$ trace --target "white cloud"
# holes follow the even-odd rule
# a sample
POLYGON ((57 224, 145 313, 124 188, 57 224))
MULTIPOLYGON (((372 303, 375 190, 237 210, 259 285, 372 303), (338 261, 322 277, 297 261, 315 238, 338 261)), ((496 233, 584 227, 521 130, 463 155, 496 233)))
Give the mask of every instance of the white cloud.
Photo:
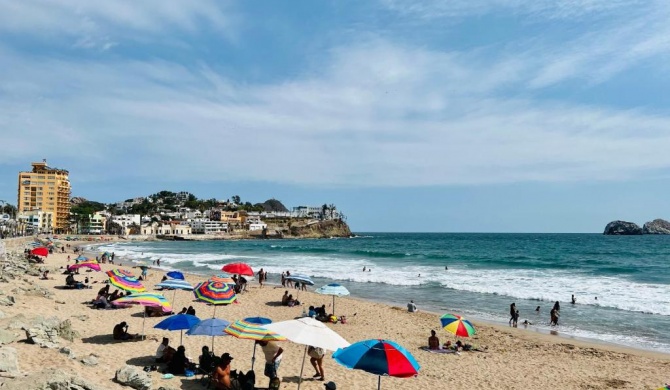
POLYGON ((496 91, 508 85, 524 85, 532 75, 524 75, 525 64, 502 58, 499 66, 470 53, 446 53, 406 47, 379 40, 336 49, 320 72, 288 81, 258 85, 239 84, 205 65, 191 68, 163 61, 132 61, 120 59, 110 63, 29 58, 7 49, 0 55, 0 68, 13 70, 0 78, 0 121, 6 153, 0 156, 0 164, 35 158, 35 151, 46 151, 50 160, 66 161, 83 178, 102 180, 106 177, 145 178, 160 174, 164 180, 242 179, 331 186, 404 186, 539 181, 625 179, 669 168, 670 118, 637 111, 529 101, 502 97, 496 91))
POLYGON ((104 0, 0 0, 0 32, 26 35, 46 39, 66 38, 71 40, 74 47, 107 50, 123 40, 142 41, 151 38, 160 39, 164 33, 194 33, 206 26, 228 38, 234 37, 234 18, 222 3, 212 0, 167 1, 155 0, 145 0, 141 1, 123 0, 108 1, 104 0))

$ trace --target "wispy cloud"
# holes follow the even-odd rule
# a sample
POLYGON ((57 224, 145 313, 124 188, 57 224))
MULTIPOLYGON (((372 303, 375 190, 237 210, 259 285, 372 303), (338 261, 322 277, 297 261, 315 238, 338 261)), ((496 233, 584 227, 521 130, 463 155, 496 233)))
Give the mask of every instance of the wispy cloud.
POLYGON ((4 81, 0 109, 1 126, 8 131, 3 143, 13 152, 0 156, 0 163, 35 157, 35 150, 48 150, 50 156, 77 166, 81 176, 94 180, 103 166, 116 167, 105 174, 111 176, 152 177, 158 168, 166 179, 241 179, 330 186, 399 186, 494 183, 498 182, 623 179, 670 167, 670 156, 665 152, 670 146, 670 118, 633 110, 624 111, 562 103, 542 103, 498 96, 496 90, 507 83, 524 83, 515 65, 475 63, 476 56, 404 47, 380 40, 335 49, 320 67, 323 71, 289 81, 256 85, 240 84, 206 66, 187 67, 163 61, 125 61, 106 63, 56 60, 30 61, 7 49, 0 58, 0 67, 14 69, 12 78, 21 82, 4 81))
POLYGON ((70 39, 74 47, 106 50, 124 40, 141 41, 151 36, 156 37, 165 32, 195 33, 205 26, 226 36, 231 37, 233 33, 234 18, 220 2, 211 0, 169 1, 152 0, 142 1, 120 0, 116 1, 94 0, 24 0, 20 1, 0 0, 0 32, 7 33, 22 34, 43 39, 70 39))

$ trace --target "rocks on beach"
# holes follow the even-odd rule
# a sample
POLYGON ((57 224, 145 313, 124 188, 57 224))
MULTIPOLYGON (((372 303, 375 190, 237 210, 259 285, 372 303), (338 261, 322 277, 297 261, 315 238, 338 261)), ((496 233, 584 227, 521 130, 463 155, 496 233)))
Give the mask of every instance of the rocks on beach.
POLYGON ((29 326, 24 326, 23 329, 26 333, 28 343, 38 345, 44 348, 58 348, 61 338, 72 342, 78 336, 77 332, 73 330, 70 320, 61 320, 56 317, 46 319, 37 319, 29 326))
POLYGON ((16 375, 20 374, 18 362, 17 353, 16 349, 11 347, 4 346, 0 348, 0 372, 6 373, 10 375, 16 375))
POLYGON ((49 368, 32 374, 22 378, 18 378, 5 384, 2 388, 11 389, 57 390, 102 390, 102 388, 95 386, 77 375, 72 374, 56 368, 49 368))
POLYGON ((152 381, 150 376, 138 367, 127 365, 117 370, 115 376, 115 380, 119 383, 123 385, 131 387, 138 390, 151 390, 152 386, 152 381))

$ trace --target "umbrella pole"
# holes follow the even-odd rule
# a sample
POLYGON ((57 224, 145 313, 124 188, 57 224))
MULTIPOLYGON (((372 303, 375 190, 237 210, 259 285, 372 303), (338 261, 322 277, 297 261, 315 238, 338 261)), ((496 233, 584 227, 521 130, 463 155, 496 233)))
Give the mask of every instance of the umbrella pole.
POLYGON ((379 375, 378 378, 378 390, 382 389, 381 388, 381 375, 379 375))
POLYGON ((173 295, 173 299, 172 306, 176 308, 176 303, 175 299, 176 297, 176 293, 177 289, 174 289, 173 295))
POLYGON ((300 387, 302 379, 304 367, 307 350, 308 346, 306 344, 305 347, 302 364, 301 368, 299 381, 298 384, 298 390, 300 389, 300 387))
POLYGON ((256 344, 254 341, 254 345, 252 357, 252 362, 251 369, 253 372, 255 361, 256 344))
POLYGON ((183 330, 184 329, 180 330, 180 345, 183 345, 183 330))
POLYGON ((145 338, 144 329, 145 325, 146 313, 146 309, 147 308, 143 307, 143 317, 142 332, 142 336, 141 337, 143 341, 145 338))
POLYGON ((214 336, 212 336, 212 343, 211 350, 213 354, 214 352, 214 336))
POLYGON ((333 295, 333 315, 335 315, 335 295, 333 295))

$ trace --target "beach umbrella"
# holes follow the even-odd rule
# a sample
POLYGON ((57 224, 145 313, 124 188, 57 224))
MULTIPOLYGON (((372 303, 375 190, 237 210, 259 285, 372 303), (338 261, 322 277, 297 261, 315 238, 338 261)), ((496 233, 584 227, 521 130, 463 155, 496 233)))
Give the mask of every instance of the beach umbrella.
POLYGON ((169 279, 155 285, 157 287, 169 289, 174 289, 172 303, 175 304, 176 290, 180 289, 181 290, 191 291, 195 288, 184 280, 176 279, 169 279))
POLYGON ((124 269, 114 269, 106 272, 107 275, 111 277, 113 276, 124 277, 130 278, 137 279, 131 272, 124 269))
POLYGON ((311 286, 315 284, 314 283, 308 275, 302 274, 294 274, 289 276, 288 277, 287 275, 286 280, 291 280, 291 281, 303 283, 311 286))
POLYGON ((77 261, 86 261, 90 260, 90 259, 82 255, 80 255, 76 258, 74 259, 77 261))
POLYGON ((366 340, 355 343, 343 349, 337 350, 332 356, 339 364, 352 369, 359 369, 378 376, 378 390, 381 389, 381 375, 403 378, 413 377, 417 375, 420 367, 416 360, 405 348, 390 340, 373 339, 371 340, 366 340))
MULTIPOLYGON (((257 341, 286 341, 285 337, 267 329, 264 326, 244 320, 238 320, 224 329, 225 333, 240 339, 245 339, 257 341)), ((254 346, 252 358, 252 371, 254 366, 255 360, 256 345, 254 342, 254 346)))
POLYGON ((98 262, 94 260, 92 261, 88 261, 82 262, 70 265, 66 268, 70 271, 85 267, 89 268, 95 271, 102 271, 98 262))
POLYGON ((269 330, 277 332, 291 341, 305 346, 298 385, 298 390, 300 387, 308 346, 320 347, 326 350, 334 351, 343 348, 348 347, 350 343, 321 322, 309 317, 305 317, 297 319, 279 322, 266 325, 264 327, 269 330))
POLYGON ((222 283, 225 284, 232 285, 236 285, 237 283, 231 278, 224 275, 216 275, 218 276, 214 276, 210 277, 209 281, 222 283))
POLYGON ((442 327, 449 332, 456 336, 463 337, 469 337, 475 334, 476 330, 474 326, 469 321, 465 319, 461 316, 447 313, 440 317, 440 322, 442 327))
POLYGON ((229 334, 223 332, 225 328, 230 325, 230 322, 222 319, 212 318, 210 319, 202 320, 197 324, 192 327, 185 333, 190 336, 198 335, 211 336, 212 338, 212 344, 211 351, 214 352, 214 336, 229 336, 229 334))
POLYGON ((169 278, 180 280, 184 280, 185 278, 182 272, 176 271, 171 271, 166 274, 169 278))
MULTIPOLYGON (((119 298, 111 302, 114 305, 135 304, 143 306, 156 307, 160 307, 164 313, 169 313, 173 311, 169 301, 166 298, 159 294, 149 293, 136 293, 119 298)), ((146 310, 143 310, 142 336, 144 339, 144 329, 146 314, 146 310)))
MULTIPOLYGON (((121 289, 127 291, 134 293, 144 292, 146 289, 137 279, 128 277, 124 277, 115 275, 111 275, 109 278, 109 283, 116 287, 121 289)), ((109 276, 109 270, 108 273, 109 276)))
POLYGON ((195 296, 197 299, 208 303, 214 305, 214 313, 213 317, 215 317, 216 307, 220 305, 227 305, 233 303, 237 298, 237 297, 233 289, 228 285, 222 283, 206 281, 208 282, 203 282, 196 285, 193 291, 195 296))
POLYGON ((670 385, 668 385, 666 384, 665 386, 658 389, 656 390, 670 390, 670 385))
POLYGON ((250 276, 254 277, 254 273, 251 267, 245 263, 237 262, 239 263, 233 263, 227 264, 222 267, 222 271, 231 274, 236 274, 250 276))
POLYGON ((197 325, 201 320, 197 317, 192 315, 186 314, 178 314, 169 317, 155 325, 154 328, 167 330, 172 331, 176 330, 180 330, 180 345, 183 345, 183 330, 187 330, 197 325))
POLYGON ((263 326, 272 323, 272 320, 268 318, 262 317, 246 317, 248 318, 244 318, 244 321, 254 324, 263 326))
POLYGON ((40 256, 47 257, 49 253, 49 252, 48 248, 44 247, 36 247, 30 251, 31 254, 40 256))
POLYGON ((335 296, 346 296, 351 293, 343 286, 337 283, 332 283, 321 287, 315 290, 317 293, 325 295, 333 295, 333 314, 335 314, 335 296))

